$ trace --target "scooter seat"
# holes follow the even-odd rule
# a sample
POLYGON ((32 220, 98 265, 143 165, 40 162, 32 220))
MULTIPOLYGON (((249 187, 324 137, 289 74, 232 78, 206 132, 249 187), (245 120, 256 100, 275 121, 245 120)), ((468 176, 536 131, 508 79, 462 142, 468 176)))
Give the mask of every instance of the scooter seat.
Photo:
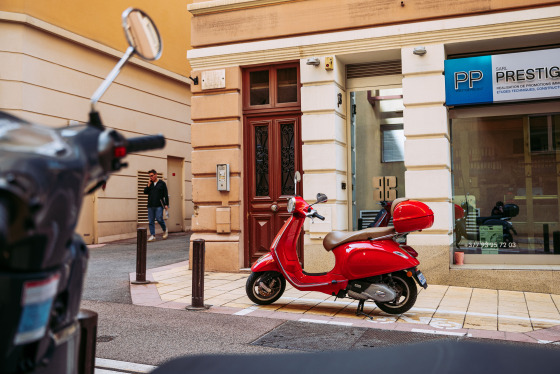
POLYGON ((345 231, 333 231, 326 235, 323 241, 323 245, 326 251, 331 251, 338 246, 348 242, 359 241, 365 241, 392 235, 396 233, 393 227, 375 227, 371 228, 367 228, 363 230, 351 232, 345 231))

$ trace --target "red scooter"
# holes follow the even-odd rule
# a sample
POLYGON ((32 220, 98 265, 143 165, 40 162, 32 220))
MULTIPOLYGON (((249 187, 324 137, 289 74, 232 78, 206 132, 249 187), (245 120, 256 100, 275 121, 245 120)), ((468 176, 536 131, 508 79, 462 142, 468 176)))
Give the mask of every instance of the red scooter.
POLYGON ((421 202, 403 198, 393 201, 390 212, 393 217, 393 227, 375 227, 353 232, 333 231, 324 238, 323 243, 325 250, 334 252, 336 262, 333 269, 325 273, 307 273, 302 268, 296 252, 296 245, 306 217, 324 219, 312 206, 327 201, 327 196, 319 192, 316 203, 310 205, 300 196, 290 198, 287 205, 288 212, 293 214, 285 223, 276 236, 268 253, 256 261, 251 268, 252 272, 246 283, 246 291, 249 298, 254 302, 261 305, 271 304, 280 298, 285 289, 286 280, 297 289, 303 291, 317 291, 341 298, 348 297, 359 301, 356 315, 364 315, 363 308, 366 300, 373 300, 381 310, 391 314, 400 314, 409 310, 415 303, 417 296, 416 281, 421 287, 428 288, 424 275, 417 268, 419 261, 415 258, 419 255, 412 247, 397 243, 396 238, 407 233, 431 227, 434 220, 433 213, 429 207, 421 202))

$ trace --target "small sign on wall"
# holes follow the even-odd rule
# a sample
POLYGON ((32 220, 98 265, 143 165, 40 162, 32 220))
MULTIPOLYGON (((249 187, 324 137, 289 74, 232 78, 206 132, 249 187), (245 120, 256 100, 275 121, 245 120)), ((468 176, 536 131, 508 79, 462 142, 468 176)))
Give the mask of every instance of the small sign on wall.
POLYGON ((220 70, 203 71, 201 75, 202 81, 201 87, 203 90, 226 88, 225 79, 225 69, 218 69, 220 70))

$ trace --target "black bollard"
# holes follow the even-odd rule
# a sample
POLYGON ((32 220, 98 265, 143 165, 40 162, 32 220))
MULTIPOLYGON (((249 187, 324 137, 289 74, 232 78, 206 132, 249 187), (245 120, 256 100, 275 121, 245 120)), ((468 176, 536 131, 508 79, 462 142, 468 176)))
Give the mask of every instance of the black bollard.
POLYGON ((96 343, 97 336, 98 314, 92 310, 80 309, 78 316, 78 321, 80 325, 80 337, 78 361, 78 374, 94 374, 95 365, 96 343))
POLYGON ((137 228, 137 248, 136 271, 136 280, 131 282, 133 284, 147 284, 152 282, 146 280, 146 268, 147 246, 147 228, 137 228))
POLYGON ((209 306, 204 305, 204 269, 205 247, 205 239, 195 239, 193 242, 192 269, 192 290, 191 305, 186 308, 189 310, 195 310, 208 309, 209 306))
POLYGON ((560 254, 560 231, 554 231, 553 234, 553 246, 554 254, 560 254))
POLYGON ((550 249, 549 230, 549 225, 547 224, 543 224, 543 236, 544 252, 546 253, 550 253, 550 249))

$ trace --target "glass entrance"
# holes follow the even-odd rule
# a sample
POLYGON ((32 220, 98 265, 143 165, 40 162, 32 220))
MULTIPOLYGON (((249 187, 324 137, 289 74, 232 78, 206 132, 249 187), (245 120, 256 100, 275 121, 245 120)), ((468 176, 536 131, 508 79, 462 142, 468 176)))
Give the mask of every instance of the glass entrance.
POLYGON ((404 195, 405 188, 404 173, 404 140, 402 87, 393 87, 391 88, 381 88, 350 92, 350 140, 352 215, 352 229, 357 230, 365 228, 373 223, 377 214, 384 204, 404 195))

